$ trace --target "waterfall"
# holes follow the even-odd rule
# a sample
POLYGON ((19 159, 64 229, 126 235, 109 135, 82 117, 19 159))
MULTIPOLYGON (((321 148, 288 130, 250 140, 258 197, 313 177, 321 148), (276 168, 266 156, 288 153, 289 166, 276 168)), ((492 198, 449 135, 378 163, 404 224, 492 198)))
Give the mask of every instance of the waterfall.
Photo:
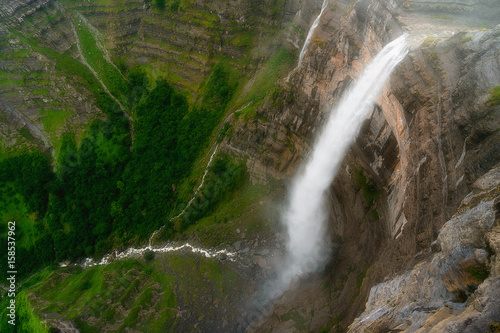
POLYGON ((328 243, 325 237, 327 213, 325 209, 325 193, 332 182, 338 168, 351 144, 357 135, 363 122, 373 109, 373 104, 381 91, 394 68, 406 56, 408 49, 404 34, 384 47, 367 67, 354 85, 343 96, 331 113, 323 128, 310 156, 301 172, 296 177, 292 185, 282 218, 288 234, 287 249, 287 257, 281 270, 278 283, 273 293, 275 298, 288 288, 291 282, 302 275, 313 272, 323 267, 328 258, 328 243))
POLYGON ((314 21, 309 31, 299 56, 299 60, 298 64, 296 68, 299 68, 301 65, 305 54, 308 48, 311 39, 315 30, 319 23, 321 17, 327 5, 328 1, 329 0, 324 0, 322 6, 321 11, 314 21))

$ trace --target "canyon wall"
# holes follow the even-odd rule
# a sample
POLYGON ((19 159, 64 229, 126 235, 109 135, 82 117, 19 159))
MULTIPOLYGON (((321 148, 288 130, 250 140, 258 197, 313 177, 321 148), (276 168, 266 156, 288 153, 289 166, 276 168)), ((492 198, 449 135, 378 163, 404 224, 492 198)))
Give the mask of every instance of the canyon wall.
MULTIPOLYGON (((410 53, 396 70, 347 156, 329 192, 329 230, 335 251, 335 257, 312 285, 292 291, 289 304, 279 304, 257 329, 263 331, 317 331, 327 328, 333 332, 346 330, 376 332, 454 327, 456 332, 463 331, 465 319, 474 325, 498 321, 498 265, 498 218, 499 106, 490 102, 490 90, 500 84, 500 44, 499 9, 494 0, 470 1, 339 0, 328 3, 301 67, 282 77, 263 103, 256 105, 255 116, 245 120, 236 114, 228 118, 234 134, 224 137, 219 150, 246 160, 252 183, 266 183, 273 179, 290 180, 310 151, 320 127, 327 114, 364 67, 385 44, 406 31, 412 47, 410 53), (471 268, 487 268, 491 275, 485 280, 471 275, 471 268), (465 244, 468 234, 474 235, 473 241, 465 244)), ((57 64, 42 47, 81 61, 72 27, 76 11, 104 36, 103 42, 115 62, 124 66, 149 65, 152 78, 165 72, 168 80, 193 98, 214 65, 223 58, 240 72, 251 77, 273 53, 282 48, 298 54, 304 33, 321 8, 321 1, 194 1, 182 11, 158 13, 149 1, 129 1, 108 3, 24 0, 0 2, 2 50, 19 56, 0 59, 0 67, 4 81, 0 92, 1 134, 7 145, 34 144, 50 150, 64 130, 81 131, 92 119, 103 117, 85 83, 60 71, 57 64), (53 129, 44 123, 41 107, 62 109, 66 113, 64 127, 53 129), (29 47, 21 38, 27 35, 37 42, 37 47, 29 47), (9 29, 22 29, 21 36, 9 33, 9 29)))
MULTIPOLYGON (((277 330, 294 328, 294 321, 282 320, 284 314, 295 311, 308 320, 310 330, 319 330, 325 322, 344 330, 364 307, 371 286, 392 276, 407 272, 432 255, 432 246, 445 222, 455 214, 460 203, 471 190, 473 182, 495 166, 499 159, 498 136, 499 107, 489 104, 490 90, 499 84, 499 27, 468 32, 463 31, 462 20, 483 20, 492 27, 496 22, 486 20, 481 12, 491 4, 485 1, 469 8, 468 13, 478 13, 474 17, 450 16, 447 29, 439 37, 433 36, 441 28, 442 18, 433 18, 435 6, 417 6, 413 2, 365 1, 337 1, 327 7, 301 68, 291 73, 289 80, 281 82, 282 91, 256 112, 264 119, 236 125, 235 135, 224 142, 226 151, 244 153, 248 158, 247 164, 255 182, 265 181, 267 177, 290 178, 311 149, 317 132, 326 115, 351 82, 382 46, 402 33, 407 32, 413 49, 396 71, 344 162, 343 167, 331 187, 331 238, 339 250, 321 285, 298 293, 293 301, 276 309, 262 330, 272 327, 277 330), (427 26, 429 37, 421 36, 425 31, 421 26, 427 26)), ((456 15, 458 6, 442 7, 439 15, 456 15)), ((372 332, 381 332, 398 326, 380 325, 372 332)), ((364 331, 363 321, 358 321, 355 331, 364 331)), ((466 289, 466 283, 462 281, 459 288, 466 289)), ((437 306, 430 313, 438 311, 437 306)))

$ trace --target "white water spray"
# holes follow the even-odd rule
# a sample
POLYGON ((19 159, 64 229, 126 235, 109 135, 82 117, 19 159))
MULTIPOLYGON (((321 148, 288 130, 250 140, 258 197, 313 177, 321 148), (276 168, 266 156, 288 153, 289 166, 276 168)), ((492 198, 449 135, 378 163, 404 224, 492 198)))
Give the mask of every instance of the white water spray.
POLYGON ((300 67, 302 63, 304 57, 310 43, 310 41, 313 35, 315 30, 319 24, 320 19, 327 5, 328 1, 329 0, 324 0, 322 6, 320 14, 317 16, 312 25, 309 31, 303 46, 299 55, 299 61, 297 66, 296 69, 300 67))
POLYGON ((327 260, 329 247, 325 237, 325 223, 327 216, 324 197, 346 152, 357 135, 363 122, 373 109, 373 104, 384 86, 392 71, 408 52, 408 48, 403 35, 385 46, 366 69, 355 85, 344 94, 337 107, 333 109, 302 172, 297 176, 292 185, 290 196, 282 219, 288 234, 287 252, 288 256, 274 291, 274 297, 278 296, 288 289, 292 280, 305 274, 313 272, 323 267, 327 260))

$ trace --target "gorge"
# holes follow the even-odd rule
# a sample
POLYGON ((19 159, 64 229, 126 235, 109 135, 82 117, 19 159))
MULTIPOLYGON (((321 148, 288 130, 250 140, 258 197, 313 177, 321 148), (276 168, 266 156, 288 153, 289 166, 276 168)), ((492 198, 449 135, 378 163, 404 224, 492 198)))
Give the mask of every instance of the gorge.
POLYGON ((324 238, 326 213, 324 209, 324 196, 347 150, 359 131, 362 123, 372 109, 375 100, 382 89, 391 72, 407 53, 404 34, 386 46, 367 67, 354 86, 346 91, 336 107, 331 112, 304 168, 296 178, 292 186, 289 200, 282 218, 287 230, 287 257, 279 277, 283 286, 278 285, 273 292, 280 293, 287 289, 291 280, 305 274, 318 270, 328 251, 328 244, 324 238))
MULTIPOLYGON (((500 326, 499 281, 499 162, 500 10, 497 1, 343 0, 196 1, 102 0, 6 0, 0 2, 0 165, 2 244, 8 221, 15 220, 18 227, 18 331, 107 332, 232 332, 246 329, 259 332, 497 332, 500 326), (386 80, 375 80, 372 105, 360 113, 358 136, 343 143, 346 149, 333 171, 307 173, 307 163, 315 159, 316 146, 327 133, 347 139, 346 131, 358 132, 355 125, 323 132, 322 128, 343 112, 338 107, 356 84, 371 84, 362 73, 384 47, 405 33, 409 51, 386 80), (280 220, 302 205, 306 213, 322 214, 323 228, 286 227, 280 220), (270 291, 282 265, 293 270, 277 294, 270 291), (322 259, 315 264, 290 265, 286 258, 310 258, 311 250, 322 259), (315 182, 320 183, 324 202, 309 200, 315 182), (82 269, 86 257, 110 263, 82 269), (252 300, 266 296, 277 300, 260 306, 252 300), (185 243, 196 249, 210 249, 209 256, 196 254, 185 243), (135 254, 105 256, 110 253, 125 254, 128 248, 143 249, 135 254), (301 242, 312 231, 320 241, 301 242), (305 190, 293 191, 302 180, 305 190), (303 278, 290 278, 300 272, 303 278)), ((324 151, 341 148, 327 141, 324 151)), ((2 293, 2 318, 8 297, 2 293)), ((13 329, 1 321, 1 332, 13 329)), ((368 102, 369 98, 357 97, 354 102, 368 102)))

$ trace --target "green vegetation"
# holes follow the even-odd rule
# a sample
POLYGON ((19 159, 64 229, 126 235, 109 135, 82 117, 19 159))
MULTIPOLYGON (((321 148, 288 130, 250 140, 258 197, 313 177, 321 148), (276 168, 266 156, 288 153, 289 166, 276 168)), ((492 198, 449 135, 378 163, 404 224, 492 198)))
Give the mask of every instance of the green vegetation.
POLYGON ((356 288, 359 289, 360 289, 363 281, 366 275, 366 271, 365 271, 361 272, 361 273, 357 275, 356 280, 356 288))
POLYGON ((466 271, 474 278, 482 282, 489 276, 490 272, 488 268, 485 264, 482 263, 475 266, 473 266, 466 268, 466 271))
POLYGON ((235 46, 240 47, 246 47, 252 45, 255 38, 255 34, 246 32, 245 33, 241 33, 236 35, 229 40, 230 43, 235 46))
POLYGON ((314 45, 318 45, 316 46, 321 47, 325 45, 326 43, 326 41, 324 40, 318 39, 314 39, 313 41, 314 45))
POLYGON ((128 104, 128 97, 130 89, 129 83, 123 78, 121 74, 111 63, 107 61, 102 50, 100 48, 98 43, 89 27, 85 24, 83 20, 79 22, 75 22, 75 25, 82 48, 82 52, 89 65, 97 72, 100 78, 109 90, 113 96, 119 100, 124 104, 128 104))
POLYGON ((26 293, 22 292, 16 296, 16 301, 18 308, 18 320, 19 322, 18 331, 25 332, 42 333, 49 332, 49 331, 45 324, 41 323, 40 318, 35 314, 33 309, 29 301, 26 293))
POLYGON ((297 309, 296 308, 292 308, 286 313, 282 315, 280 319, 284 322, 290 320, 292 320, 295 324, 295 326, 298 330, 303 331, 307 330, 309 325, 308 321, 306 316, 301 315, 297 309))
MULTIPOLYGON (((205 86, 200 105, 193 105, 190 111, 185 96, 176 93, 165 81, 159 80, 155 87, 136 108, 135 139, 131 161, 124 173, 120 198, 114 205, 115 227, 123 234, 131 221, 138 226, 134 234, 143 237, 166 222, 166 218, 177 204, 184 204, 177 201, 174 189, 188 173, 201 150, 205 145, 215 126, 219 123, 231 94, 232 89, 228 84, 228 75, 222 65, 217 65, 205 86)), ((167 225, 165 232, 174 233, 173 225, 167 225)))
POLYGON ((359 273, 356 277, 356 285, 357 293, 359 294, 362 284, 366 276, 368 270, 370 266, 368 263, 366 263, 362 272, 359 273))
MULTIPOLYGON (((81 332, 95 332, 113 324, 118 333, 132 328, 144 332, 158 332, 179 331, 177 313, 178 304, 188 304, 193 313, 211 314, 207 302, 216 301, 229 309, 230 303, 228 296, 238 294, 241 277, 218 260, 168 254, 170 255, 157 255, 154 261, 145 261, 141 262, 131 259, 117 261, 105 266, 96 266, 83 270, 79 267, 59 268, 51 271, 46 270, 32 278, 29 284, 22 285, 23 291, 16 296, 16 303, 19 317, 18 328, 24 324, 22 332, 48 332, 32 308, 62 319, 75 322, 81 332), (35 293, 37 298, 29 302, 26 295, 35 293), (93 317, 93 321, 88 321, 88 317, 93 317)), ((6 302, 1 302, 2 325, 6 312, 6 302)))
POLYGON ((251 119, 255 118, 256 114, 256 108, 261 105, 265 97, 276 87, 275 82, 286 74, 294 64, 294 56, 284 48, 281 48, 278 52, 271 56, 256 74, 254 80, 250 82, 251 86, 243 91, 236 104, 241 107, 252 101, 251 105, 240 112, 244 115, 244 119, 248 118, 251 119))
POLYGON ((493 322, 489 324, 490 331, 493 333, 500 333, 500 322, 493 322))
POLYGON ((165 9, 166 4, 166 0, 153 0, 151 4, 159 10, 162 11, 165 9))
MULTIPOLYGON (((114 198, 119 195, 119 190, 116 186, 130 158, 130 137, 128 133, 128 122, 123 116, 118 106, 107 110, 109 119, 105 121, 96 120, 92 123, 83 140, 77 145, 74 136, 70 133, 64 134, 56 165, 56 175, 58 180, 53 189, 46 221, 48 228, 54 239, 54 244, 57 255, 57 260, 73 259, 94 254, 95 250, 99 252, 106 250, 105 246, 107 237, 111 234, 113 221, 111 214, 111 204, 114 198)), ((113 105, 111 99, 107 105, 113 105)))
POLYGON ((156 9, 160 12, 162 12, 167 8, 172 12, 182 11, 186 10, 192 5, 193 1, 191 0, 153 0, 151 3, 154 7, 156 9))
POLYGON ((181 224, 183 229, 212 212, 217 203, 224 199, 237 188, 240 187, 246 178, 246 170, 244 162, 238 163, 234 162, 226 155, 215 159, 212 165, 209 169, 206 182, 201 193, 196 196, 194 202, 187 210, 183 217, 181 217, 181 224))
POLYGON ((329 325, 322 328, 320 332, 320 333, 339 332, 337 333, 344 332, 345 332, 345 330, 340 324, 340 322, 344 319, 344 315, 343 314, 341 315, 335 315, 330 321, 329 325))
POLYGON ((66 111, 61 110, 57 110, 50 108, 46 108, 48 109, 41 108, 38 115, 42 116, 41 120, 45 131, 49 132, 53 132, 62 129, 64 125, 66 119, 70 114, 66 111))
POLYGON ((490 90, 491 96, 486 103, 490 106, 500 105, 500 86, 496 86, 490 90))
POLYGON ((19 132, 21 136, 25 138, 26 140, 30 142, 34 142, 36 140, 34 136, 32 134, 29 129, 22 127, 19 132))
POLYGON ((104 90, 101 84, 92 73, 89 68, 80 62, 65 54, 60 54, 50 49, 38 46, 34 41, 29 41, 25 38, 21 37, 26 43, 30 43, 32 48, 37 51, 54 60, 56 64, 56 70, 65 76, 73 79, 77 85, 82 85, 92 93, 96 99, 97 107, 104 111, 107 115, 114 114, 119 116, 120 110, 118 105, 114 102, 104 90))
POLYGON ((270 2, 269 0, 268 6, 270 7, 272 15, 273 18, 277 18, 282 14, 283 10, 284 7, 285 9, 285 0, 271 0, 270 2))
POLYGON ((423 44, 425 47, 429 47, 437 42, 438 38, 436 37, 428 37, 424 40, 423 44))
POLYGON ((135 125, 135 140, 130 163, 124 173, 121 180, 119 200, 114 201, 112 215, 115 219, 115 228, 121 233, 125 233, 131 222, 137 226, 136 234, 145 237, 151 230, 159 227, 165 220, 173 206, 174 194, 172 186, 181 178, 190 167, 188 158, 194 158, 188 154, 184 158, 180 153, 179 140, 181 123, 188 112, 188 104, 184 97, 174 92, 173 88, 164 81, 159 81, 151 91, 138 106, 135 111, 136 116, 135 125))
MULTIPOLYGON (((94 90, 98 104, 107 116, 106 120, 94 120, 78 143, 72 132, 62 134, 54 174, 47 156, 40 154, 27 154, 0 160, 0 193, 3 204, 0 211, 5 220, 14 220, 19 224, 18 257, 24 264, 19 273, 20 278, 52 262, 103 254, 111 247, 110 238, 119 243, 146 238, 151 232, 167 222, 167 217, 173 214, 177 206, 182 207, 186 202, 175 193, 175 186, 188 176, 193 165, 225 111, 233 89, 228 83, 228 74, 223 65, 217 65, 205 84, 199 104, 189 106, 185 97, 177 93, 166 81, 159 79, 152 89, 146 75, 139 67, 130 69, 128 78, 134 87, 125 98, 135 104, 135 140, 131 151, 129 123, 116 103, 100 89, 94 90), (134 233, 129 233, 133 224, 134 233)), ((197 200, 196 210, 187 212, 184 224, 189 225, 210 212, 220 199, 235 189, 245 176, 244 168, 227 157, 220 157, 212 167, 207 182, 207 188, 197 200)), ((40 113, 46 131, 61 129, 67 112, 54 109, 42 109, 40 113)), ((72 73, 84 68, 64 56, 55 55, 60 70, 72 73)), ((88 83, 96 80, 86 70, 79 73, 88 83)), ((173 224, 168 224, 165 230, 172 237, 175 232, 173 224)), ((7 230, 1 229, 0 236, 5 239, 7 230)), ((49 50, 40 49, 50 55, 54 55, 49 50)), ((2 250, 2 259, 7 254, 2 250)))
POLYGON ((250 237, 267 232, 269 232, 269 226, 270 222, 263 216, 255 215, 265 200, 269 200, 271 193, 275 193, 282 189, 283 184, 277 181, 271 181, 266 185, 257 184, 253 185, 248 181, 233 192, 230 197, 216 204, 210 215, 200 218, 196 224, 190 226, 184 233, 186 237, 199 239, 201 243, 210 246, 216 246, 222 244, 231 244, 241 238, 241 234, 237 233, 237 228, 248 237, 250 237))
POLYGON ((460 44, 466 43, 467 42, 471 40, 472 40, 472 36, 465 36, 460 42, 460 44))
POLYGON ((144 258, 146 261, 150 261, 154 259, 155 257, 155 252, 150 250, 149 250, 144 253, 144 258))
POLYGON ((173 291, 172 276, 162 277, 154 270, 134 260, 123 260, 106 266, 95 266, 83 271, 79 268, 69 268, 59 269, 50 273, 32 286, 27 289, 31 292, 35 292, 42 301, 37 307, 46 313, 55 312, 69 320, 74 320, 83 332, 94 332, 96 327, 100 327, 109 321, 122 323, 118 331, 122 332, 125 327, 134 327, 138 321, 137 315, 140 310, 154 308, 156 314, 163 315, 168 311, 167 323, 157 323, 150 317, 148 322, 154 325, 172 324, 174 315, 172 308, 176 306, 176 297, 173 291), (89 326, 83 318, 89 315, 98 319, 89 326), (153 289, 157 295, 157 303, 152 303, 152 297, 153 289), (157 293, 161 287, 162 293, 157 293))
MULTIPOLYGON (((167 259, 145 253, 145 265, 132 261, 125 261, 105 267, 94 267, 84 271, 72 268, 39 271, 63 260, 76 260, 86 256, 99 256, 113 247, 144 240, 153 230, 166 223, 163 237, 171 238, 197 234, 202 242, 214 245, 236 239, 236 225, 249 237, 265 229, 265 220, 255 214, 256 207, 261 206, 269 193, 269 187, 249 184, 244 161, 236 161, 229 155, 217 155, 193 204, 182 217, 169 224, 168 219, 180 212, 199 183, 204 165, 194 165, 200 161, 207 162, 199 156, 208 150, 209 140, 221 140, 233 132, 229 123, 217 128, 235 91, 236 83, 243 80, 230 70, 228 64, 247 65, 251 57, 247 51, 243 60, 226 59, 218 55, 196 55, 180 50, 180 59, 204 72, 215 62, 223 63, 213 67, 210 77, 198 86, 203 77, 193 85, 191 100, 174 89, 170 76, 183 84, 190 80, 175 71, 163 72, 174 67, 169 63, 154 72, 145 66, 126 67, 126 63, 117 61, 119 71, 108 59, 92 29, 82 19, 74 21, 84 58, 111 92, 111 97, 89 68, 73 58, 77 52, 75 46, 62 55, 50 49, 46 40, 19 31, 19 37, 25 49, 11 53, 10 57, 21 58, 41 54, 51 76, 36 72, 19 75, 0 72, 0 83, 17 87, 36 80, 38 87, 29 91, 37 97, 53 100, 40 109, 39 118, 46 132, 57 138, 55 161, 49 155, 18 150, 13 154, 2 149, 0 157, 0 214, 4 221, 17 221, 17 260, 23 263, 17 275, 25 291, 20 294, 20 316, 27 326, 26 330, 45 332, 45 327, 33 311, 32 305, 46 313, 57 313, 77 323, 82 332, 91 332, 105 322, 116 321, 120 331, 132 326, 144 331, 161 332, 175 328, 177 300, 190 294, 191 286, 174 281, 174 276, 181 276, 190 270, 204 278, 188 276, 189 282, 204 286, 207 280, 213 283, 217 295, 224 296, 234 287, 239 276, 226 270, 216 261, 202 261, 183 258, 167 259), (56 97, 70 93, 51 88, 55 78, 64 77, 64 84, 70 84, 104 114, 89 124, 84 133, 74 132, 74 124, 66 124, 73 110, 56 97), (133 115, 133 145, 129 120, 112 97, 116 97, 133 115), (108 298, 126 308, 125 313, 105 302, 108 298), (175 274, 163 274, 158 265, 168 265, 175 274), (157 281, 163 294, 159 304, 151 301, 158 293, 157 281), (148 307, 157 307, 145 318, 140 315, 148 307), (30 299, 25 296, 33 293, 42 298, 30 299), (89 317, 98 318, 96 323, 87 321, 89 317)), ((284 76, 294 63, 293 54, 281 49, 262 66, 255 80, 233 104, 255 102, 248 107, 254 112, 266 97, 277 79, 284 76)), ((210 29, 213 38, 222 40, 218 16, 195 9, 192 0, 155 0, 151 3, 168 16, 193 12, 200 24, 210 29)), ((243 48, 253 45, 260 34, 229 28, 231 45, 243 48)), ((119 10, 109 0, 97 0, 98 4, 108 11, 119 10)), ((272 0, 274 15, 281 15, 284 0, 272 0)), ((68 13, 74 8, 89 10, 78 1, 66 1, 68 13)), ((50 6, 45 22, 64 18, 60 12, 54 15, 50 6)), ((20 133, 27 141, 36 139, 24 128, 20 133)), ((0 227, 0 240, 5 241, 6 229, 4 223, 0 227)), ((267 51, 257 57, 268 57, 267 51)), ((2 249, 0 260, 6 260, 2 249)))
POLYGON ((223 126, 220 128, 219 133, 217 138, 217 142, 220 143, 223 141, 224 137, 229 136, 230 136, 231 130, 230 132, 231 126, 229 122, 225 122, 223 126))
MULTIPOLYGON (((368 207, 372 207, 377 199, 381 193, 380 189, 378 189, 375 181, 366 177, 363 170, 358 168, 354 168, 354 176, 356 184, 360 187, 364 198, 368 206, 368 207)), ((372 211, 372 217, 376 220, 378 216, 378 213, 372 211)))
MULTIPOLYGON (((47 157, 39 153, 32 153, 6 159, 0 162, 0 186, 4 204, 0 210, 6 221, 16 221, 16 237, 17 242, 16 255, 17 262, 23 263, 18 269, 18 274, 21 276, 41 266, 50 264, 55 259, 51 243, 51 234, 40 232, 44 230, 44 225, 36 217, 43 216, 47 210, 48 204, 48 190, 55 181, 47 157)), ((7 227, 5 221, 1 229, 0 238, 5 245, 7 241, 7 227)), ((6 262, 7 253, 5 248, 1 253, 0 259, 6 262)), ((3 278, 7 272, 1 272, 3 278)))
POLYGON ((175 11, 177 11, 179 8, 180 4, 180 0, 175 0, 171 2, 170 7, 169 5, 170 10, 175 11))
POLYGON ((6 322, 11 319, 8 317, 7 304, 8 299, 0 303, 1 307, 0 313, 1 317, 0 322, 0 327, 2 328, 2 332, 9 333, 19 332, 40 333, 47 333, 50 331, 47 327, 34 312, 34 310, 27 296, 27 293, 23 291, 18 293, 15 298, 16 316, 15 325, 12 325, 6 322))

